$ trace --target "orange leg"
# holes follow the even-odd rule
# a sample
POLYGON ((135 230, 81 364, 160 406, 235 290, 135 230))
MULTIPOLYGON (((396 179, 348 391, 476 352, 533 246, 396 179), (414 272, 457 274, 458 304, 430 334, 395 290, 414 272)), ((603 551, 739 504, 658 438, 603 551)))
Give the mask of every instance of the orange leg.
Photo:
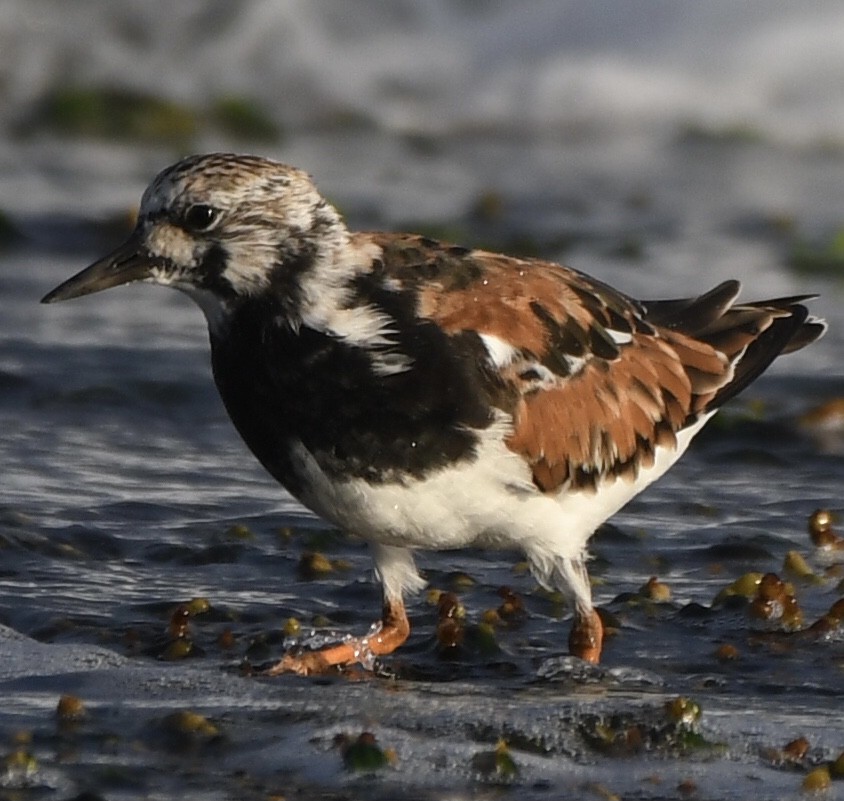
POLYGON ((263 675, 277 675, 290 672, 302 675, 325 673, 333 667, 354 664, 372 656, 383 656, 391 653, 407 640, 410 632, 410 627, 403 602, 399 600, 384 601, 382 618, 373 632, 363 637, 358 637, 314 651, 306 651, 296 654, 288 653, 277 663, 265 671, 263 675))
POLYGON ((569 650, 571 654, 596 665, 600 660, 603 637, 603 625, 598 614, 593 608, 586 613, 576 610, 568 640, 569 650))

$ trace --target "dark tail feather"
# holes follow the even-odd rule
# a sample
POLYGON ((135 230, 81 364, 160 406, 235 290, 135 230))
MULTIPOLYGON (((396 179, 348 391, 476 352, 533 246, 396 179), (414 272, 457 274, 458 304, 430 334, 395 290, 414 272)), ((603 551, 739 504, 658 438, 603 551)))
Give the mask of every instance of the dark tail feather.
POLYGON ((649 321, 679 331, 709 344, 726 355, 733 364, 733 378, 706 403, 706 410, 715 409, 739 393, 760 375, 779 355, 793 352, 810 344, 822 336, 827 327, 825 322, 811 316, 803 302, 813 299, 813 295, 797 296, 733 305, 740 288, 738 281, 727 281, 697 298, 643 303, 649 321))
MULTIPOLYGON (((766 329, 753 338, 743 351, 736 354, 737 359, 734 363, 734 374, 732 380, 720 390, 716 394, 707 405, 707 409, 715 409, 738 394, 763 373, 778 356, 787 351, 795 337, 804 337, 803 330, 808 318, 808 311, 805 306, 797 305, 788 307, 790 315, 774 318, 766 329)), ((809 344, 810 339, 803 344, 809 344)))
POLYGON ((734 302, 739 293, 741 286, 737 280, 723 282, 711 290, 697 297, 675 300, 642 301, 648 321, 660 326, 683 331, 692 335, 721 318, 734 302))
POLYGON ((816 341, 823 336, 828 327, 827 323, 823 320, 809 315, 802 326, 793 335, 781 353, 788 354, 797 351, 816 341))

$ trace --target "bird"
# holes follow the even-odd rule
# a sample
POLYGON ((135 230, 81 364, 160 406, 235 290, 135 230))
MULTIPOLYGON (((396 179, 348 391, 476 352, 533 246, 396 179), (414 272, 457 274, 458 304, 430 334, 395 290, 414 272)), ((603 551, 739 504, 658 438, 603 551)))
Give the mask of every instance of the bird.
POLYGON ((739 303, 739 281, 728 280, 701 295, 641 302, 584 273, 561 264, 473 249, 409 233, 352 231, 303 170, 261 156, 212 153, 186 157, 158 174, 143 193, 136 226, 125 243, 49 292, 41 302, 54 303, 137 281, 166 285, 190 295, 207 318, 213 377, 234 427, 265 469, 299 502, 330 524, 360 536, 369 546, 382 593, 382 615, 367 633, 314 649, 291 649, 265 673, 319 674, 373 661, 395 651, 411 634, 404 598, 426 585, 415 564, 416 551, 470 548, 521 550, 538 584, 565 594, 572 606, 568 653, 594 665, 601 661, 605 628, 593 603, 587 567, 589 539, 598 527, 673 465, 715 411, 758 377, 777 356, 800 349, 821 337, 827 325, 806 310, 812 295, 739 303))

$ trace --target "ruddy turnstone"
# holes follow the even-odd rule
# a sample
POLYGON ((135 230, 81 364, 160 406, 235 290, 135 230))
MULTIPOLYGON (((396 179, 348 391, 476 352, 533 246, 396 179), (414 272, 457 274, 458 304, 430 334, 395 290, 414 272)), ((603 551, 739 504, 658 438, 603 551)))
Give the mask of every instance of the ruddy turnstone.
POLYGON ((137 226, 125 244, 48 293, 43 302, 65 300, 139 280, 180 288, 197 302, 207 318, 215 382, 236 428, 261 463, 291 494, 325 520, 368 540, 383 590, 383 615, 369 634, 318 650, 287 654, 269 672, 309 673, 390 653, 410 635, 403 596, 424 586, 414 564, 414 549, 513 548, 523 551, 538 582, 569 595, 575 613, 568 646, 572 654, 597 663, 604 633, 592 601, 586 565, 588 539, 598 526, 670 467, 713 413, 763 372, 778 355, 804 347, 822 335, 826 324, 808 315, 803 296, 736 304, 739 282, 729 280, 696 298, 639 302, 585 274, 557 264, 465 248, 406 233, 352 233, 303 171, 264 158, 224 153, 188 157, 158 174, 143 196, 137 226))

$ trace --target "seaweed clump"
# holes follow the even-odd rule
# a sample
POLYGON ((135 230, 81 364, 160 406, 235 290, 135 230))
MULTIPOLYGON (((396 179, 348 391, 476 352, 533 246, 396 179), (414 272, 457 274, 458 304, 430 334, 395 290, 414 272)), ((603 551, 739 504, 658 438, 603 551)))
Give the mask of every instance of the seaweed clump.
POLYGON ((203 108, 149 93, 111 86, 83 86, 69 85, 55 88, 44 96, 27 119, 17 128, 19 136, 46 132, 68 137, 147 142, 185 147, 202 132, 210 131, 241 141, 272 142, 280 140, 282 132, 280 127, 255 99, 239 96, 220 97, 203 108))

